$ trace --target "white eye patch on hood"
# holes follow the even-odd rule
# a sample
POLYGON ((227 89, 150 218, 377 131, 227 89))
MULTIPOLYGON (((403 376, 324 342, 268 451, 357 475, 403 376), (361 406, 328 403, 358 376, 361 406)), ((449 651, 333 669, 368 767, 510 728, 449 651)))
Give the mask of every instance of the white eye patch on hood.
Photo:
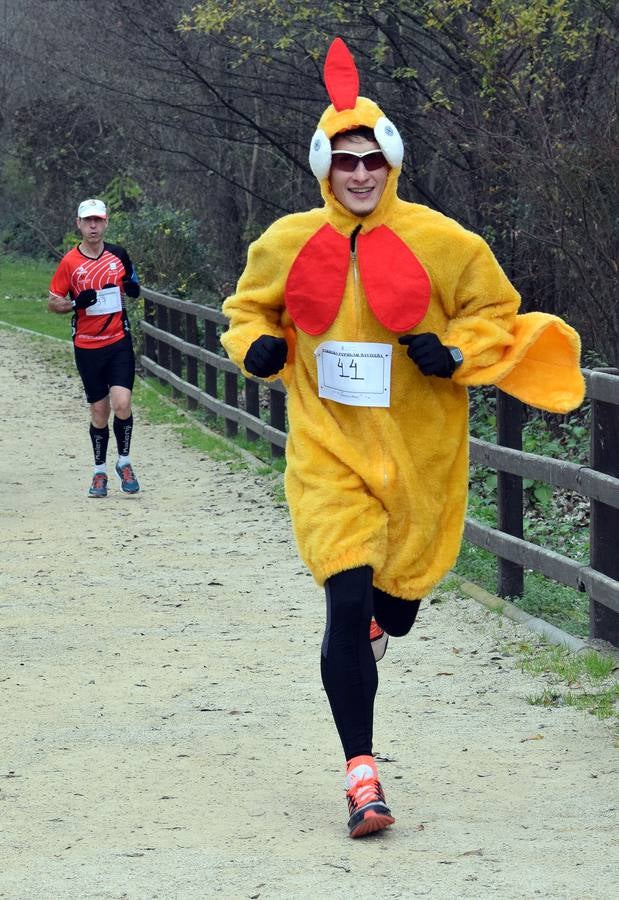
MULTIPOLYGON (((402 140, 398 131, 394 124, 387 117, 381 116, 376 123, 373 129, 376 141, 391 168, 400 168, 403 158, 404 149, 402 140)), ((310 146, 309 161, 310 167, 315 177, 320 181, 327 177, 330 170, 332 149, 330 140, 322 129, 318 128, 314 134, 310 146)))

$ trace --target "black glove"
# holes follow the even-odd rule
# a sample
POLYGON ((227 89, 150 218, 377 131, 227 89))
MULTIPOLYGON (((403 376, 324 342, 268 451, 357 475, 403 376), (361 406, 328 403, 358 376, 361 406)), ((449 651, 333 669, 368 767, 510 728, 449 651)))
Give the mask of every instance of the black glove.
POLYGON ((265 378, 275 374, 281 370, 286 362, 288 346, 286 340, 266 335, 262 335, 251 344, 244 360, 245 370, 258 377, 265 378))
POLYGON ((442 344, 435 333, 424 333, 415 335, 410 334, 402 336, 398 339, 399 344, 407 345, 407 354, 416 364, 424 375, 428 376, 432 375, 443 378, 450 378, 456 368, 456 363, 448 347, 442 344))
POLYGON ((124 293, 131 298, 135 298, 139 297, 140 291, 140 285, 136 282, 130 278, 126 277, 122 281, 124 293))
POLYGON ((102 289, 107 289, 112 288, 117 286, 113 283, 107 283, 105 284, 104 284, 102 289))
POLYGON ((95 289, 87 289, 80 292, 73 301, 73 307, 76 309, 85 309, 93 305, 97 300, 97 295, 95 289))

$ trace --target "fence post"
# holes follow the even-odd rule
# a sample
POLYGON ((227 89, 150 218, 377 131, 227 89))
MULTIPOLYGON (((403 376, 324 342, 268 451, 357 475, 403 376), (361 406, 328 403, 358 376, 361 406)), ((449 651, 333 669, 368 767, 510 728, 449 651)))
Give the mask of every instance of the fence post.
MULTIPOLYGON (((224 400, 227 405, 238 408, 238 378, 236 374, 232 372, 224 372, 224 400)), ((238 434, 238 426, 237 422, 230 420, 226 418, 225 424, 226 436, 233 437, 238 434)))
MULTIPOLYGON (((185 332, 187 342, 195 346, 198 342, 197 335, 197 320, 195 315, 189 312, 185 314, 185 332)), ((198 387, 198 362, 196 358, 191 356, 187 356, 186 361, 187 377, 187 381, 194 386, 198 387)), ((187 408, 195 411, 198 407, 198 402, 195 398, 187 396, 187 408)))
MULTIPOLYGON (((204 345, 206 349, 212 352, 217 353, 219 345, 218 335, 217 334, 216 323, 208 319, 204 321, 204 345)), ((206 362, 204 366, 205 384, 205 392, 213 397, 217 398, 217 371, 216 367, 206 362)))
MULTIPOLYGON (((269 394, 270 410, 270 424, 275 428, 283 432, 286 432, 285 409, 285 394, 270 388, 269 394)), ((271 452, 273 457, 280 457, 284 455, 284 450, 276 444, 271 443, 271 452)))
MULTIPOLYGON (((497 471, 497 513, 498 529, 518 538, 523 538, 523 500, 522 477, 499 471, 497 471)), ((499 445, 522 451, 522 402, 497 389, 496 411, 497 415, 497 441, 499 445)), ((524 588, 524 571, 522 566, 502 558, 498 556, 498 582, 497 591, 500 597, 522 596, 524 588)))
MULTIPOLYGON (((181 312, 175 309, 169 309, 169 332, 176 337, 182 338, 182 316, 181 312)), ((182 378, 182 353, 175 348, 170 347, 170 370, 177 376, 182 378)), ((182 392, 173 387, 172 392, 173 398, 177 399, 183 396, 182 392)))
MULTIPOLYGON (((157 362, 163 369, 170 369, 170 348, 168 344, 161 340, 157 340, 157 362)), ((156 310, 157 322, 157 328, 164 332, 168 332, 168 310, 163 304, 157 304, 156 310)), ((166 384, 165 380, 161 378, 159 380, 161 384, 166 384)))
MULTIPOLYGON (((157 361, 156 343, 155 339, 149 335, 144 335, 144 347, 145 355, 154 361, 157 361)), ((156 320, 156 308, 154 302, 145 298, 144 299, 144 320, 150 324, 155 324, 156 320)))
MULTIPOLYGON (((619 510, 592 499, 591 504, 590 535, 590 559, 592 568, 619 581, 619 510)), ((591 406, 592 410, 591 423, 591 468, 619 478, 619 405, 593 399, 591 406)), ((605 640, 619 647, 619 613, 589 598, 589 637, 605 640)), ((617 369, 600 370, 615 374, 619 374, 617 369)))
MULTIPOLYGON (((251 415, 258 419, 260 418, 260 408, 259 383, 247 378, 245 380, 245 395, 246 411, 251 415)), ((248 441, 256 442, 259 438, 259 434, 246 426, 246 436, 248 441)))

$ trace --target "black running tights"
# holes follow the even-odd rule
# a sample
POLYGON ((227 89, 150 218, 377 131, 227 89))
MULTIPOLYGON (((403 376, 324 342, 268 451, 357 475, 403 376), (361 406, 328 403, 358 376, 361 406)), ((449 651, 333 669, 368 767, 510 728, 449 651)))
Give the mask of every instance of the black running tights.
POLYGON ((369 638, 370 619, 374 613, 379 624, 391 635, 401 636, 407 633, 413 625, 419 606, 419 601, 400 600, 372 586, 372 567, 363 566, 336 574, 327 580, 325 587, 327 607, 326 629, 322 644, 321 663, 322 680, 347 760, 359 755, 372 755, 373 709, 378 682, 377 669, 369 638))

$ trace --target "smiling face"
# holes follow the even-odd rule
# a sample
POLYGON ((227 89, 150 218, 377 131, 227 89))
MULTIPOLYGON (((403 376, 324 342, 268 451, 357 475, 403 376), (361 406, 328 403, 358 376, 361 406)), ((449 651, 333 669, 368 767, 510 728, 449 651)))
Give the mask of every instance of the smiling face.
MULTIPOLYGON (((332 192, 337 200, 352 213, 357 216, 366 216, 375 209, 383 193, 390 169, 387 163, 372 171, 368 171, 360 160, 352 172, 343 171, 332 164, 329 177, 332 192)), ((358 135, 339 134, 332 139, 332 150, 353 152, 357 154, 372 151, 381 151, 377 141, 358 135)))

